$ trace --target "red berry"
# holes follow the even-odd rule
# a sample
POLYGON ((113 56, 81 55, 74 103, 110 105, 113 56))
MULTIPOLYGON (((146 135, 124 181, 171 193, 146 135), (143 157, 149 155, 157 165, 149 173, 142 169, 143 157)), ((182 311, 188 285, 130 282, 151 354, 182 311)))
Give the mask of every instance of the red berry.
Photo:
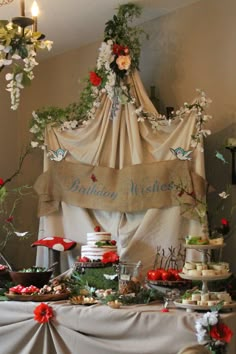
POLYGON ((116 245, 116 241, 115 240, 111 240, 110 243, 112 245, 116 245))
POLYGON ((100 226, 95 226, 94 231, 96 232, 100 232, 101 230, 100 226))

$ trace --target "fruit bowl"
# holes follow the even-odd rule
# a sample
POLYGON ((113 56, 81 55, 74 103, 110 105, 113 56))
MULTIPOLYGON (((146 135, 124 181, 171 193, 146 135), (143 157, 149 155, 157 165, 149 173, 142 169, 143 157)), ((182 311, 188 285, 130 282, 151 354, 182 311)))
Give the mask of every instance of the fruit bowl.
POLYGON ((11 279, 14 283, 23 285, 24 286, 36 285, 38 288, 44 287, 43 286, 48 283, 52 275, 52 271, 25 271, 9 271, 9 274, 11 279))

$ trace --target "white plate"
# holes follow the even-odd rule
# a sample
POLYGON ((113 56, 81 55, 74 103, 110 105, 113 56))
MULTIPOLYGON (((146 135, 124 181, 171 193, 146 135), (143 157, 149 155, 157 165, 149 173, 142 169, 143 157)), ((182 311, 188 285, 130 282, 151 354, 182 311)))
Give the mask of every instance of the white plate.
MULTIPOLYGON (((184 304, 180 301, 182 300, 178 300, 174 301, 175 306, 179 308, 182 308, 190 310, 209 310, 213 307, 211 306, 203 306, 191 304, 184 304)), ((236 302, 232 302, 231 304, 224 305, 223 304, 222 309, 230 309, 236 307, 236 302)))
POLYGON ((194 276, 188 275, 184 273, 179 273, 179 276, 184 279, 191 280, 208 281, 221 280, 226 279, 230 277, 232 273, 228 273, 220 275, 208 276, 194 276))

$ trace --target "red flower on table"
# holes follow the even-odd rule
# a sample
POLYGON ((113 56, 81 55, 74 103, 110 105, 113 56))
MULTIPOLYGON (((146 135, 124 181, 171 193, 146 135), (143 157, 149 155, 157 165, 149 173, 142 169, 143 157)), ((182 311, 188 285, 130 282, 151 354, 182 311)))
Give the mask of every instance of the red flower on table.
POLYGON ((34 320, 38 321, 40 323, 45 323, 49 321, 53 316, 53 311, 52 307, 48 305, 45 303, 41 303, 41 304, 37 306, 34 310, 34 320))
POLYGON ((117 253, 113 251, 109 251, 109 252, 104 253, 102 258, 101 261, 101 262, 105 264, 110 263, 114 263, 119 261, 119 257, 117 253))
POLYGON ((90 82, 93 84, 91 85, 98 86, 100 85, 102 81, 101 77, 100 77, 95 73, 97 72, 90 72, 90 82))
POLYGON ((233 335, 233 333, 231 329, 226 325, 223 323, 217 323, 216 325, 212 326, 210 330, 210 334, 211 338, 215 339, 216 341, 220 341, 224 342, 229 343, 233 335))

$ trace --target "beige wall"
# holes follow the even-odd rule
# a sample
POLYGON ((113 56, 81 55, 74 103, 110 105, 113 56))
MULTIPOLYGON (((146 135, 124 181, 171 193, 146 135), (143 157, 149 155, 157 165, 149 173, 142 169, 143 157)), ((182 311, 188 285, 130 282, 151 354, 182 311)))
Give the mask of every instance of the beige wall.
MULTIPOLYGON (((215 149, 221 150, 230 161, 229 152, 223 149, 223 140, 232 134, 232 125, 236 119, 236 103, 235 99, 236 77, 235 65, 236 61, 236 42, 235 38, 236 28, 235 22, 236 4, 235 0, 203 0, 190 6, 181 9, 171 14, 144 24, 144 28, 150 35, 150 41, 144 41, 140 63, 141 77, 148 91, 151 85, 155 85, 162 111, 167 106, 174 106, 176 109, 186 101, 191 101, 195 94, 195 88, 203 88, 213 100, 210 111, 214 118, 209 125, 213 134, 206 144, 206 166, 210 183, 223 188, 225 183, 230 183, 230 164, 223 169, 214 156, 215 149)), ((2 150, 9 151, 10 145, 14 147, 13 157, 16 151, 16 127, 17 125, 18 151, 22 143, 29 140, 28 125, 32 110, 45 106, 54 105, 62 107, 78 99, 81 86, 78 81, 86 76, 88 72, 95 64, 99 43, 90 45, 41 62, 35 73, 36 77, 31 86, 24 91, 20 108, 17 114, 11 114, 6 102, 1 110, 4 123, 4 131, 8 136, 4 143, 0 141, 2 150)), ((42 170, 42 153, 38 151, 27 161, 24 171, 24 177, 33 182, 42 170)), ((230 237, 225 253, 230 255, 234 237, 230 237)), ((8 166, 9 159, 5 156, 1 156, 1 166, 8 166)), ((34 200, 30 217, 35 221, 36 204, 34 200)), ((27 262, 33 262, 34 253, 27 254, 27 262)), ((23 261, 20 252, 16 263, 23 261)), ((228 203, 227 209, 231 208, 232 198, 228 203)))

